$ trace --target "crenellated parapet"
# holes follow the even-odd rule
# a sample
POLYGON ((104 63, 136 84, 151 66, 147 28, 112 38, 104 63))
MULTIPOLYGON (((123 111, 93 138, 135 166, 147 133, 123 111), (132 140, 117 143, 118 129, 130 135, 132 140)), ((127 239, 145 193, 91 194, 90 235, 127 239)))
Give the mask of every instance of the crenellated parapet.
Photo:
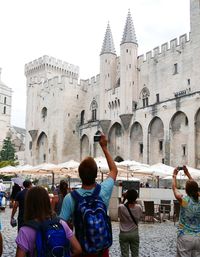
POLYGON ((95 76, 94 76, 89 79, 84 80, 82 79, 80 80, 80 84, 81 88, 84 88, 82 89, 87 90, 88 87, 92 87, 98 85, 100 80, 100 74, 99 74, 95 76))
POLYGON ((167 42, 163 44, 160 46, 155 47, 152 51, 149 51, 145 54, 147 55, 142 55, 138 56, 138 63, 139 65, 147 61, 147 62, 153 59, 155 60, 158 56, 159 58, 166 55, 166 53, 172 52, 176 52, 181 53, 182 49, 183 50, 190 40, 190 33, 189 36, 186 34, 184 34, 179 37, 180 38, 175 38, 170 41, 169 43, 167 42))
POLYGON ((67 63, 68 62, 62 61, 53 57, 50 57, 46 55, 29 63, 25 65, 25 75, 27 76, 31 76, 40 71, 50 71, 59 73, 63 75, 67 75, 69 77, 79 78, 79 67, 75 65, 67 63))

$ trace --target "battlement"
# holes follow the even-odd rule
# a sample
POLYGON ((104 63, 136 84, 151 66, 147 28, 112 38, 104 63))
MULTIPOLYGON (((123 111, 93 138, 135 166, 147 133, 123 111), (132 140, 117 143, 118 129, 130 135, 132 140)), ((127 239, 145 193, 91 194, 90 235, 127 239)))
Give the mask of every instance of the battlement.
POLYGON ((186 34, 184 34, 179 37, 180 38, 175 38, 169 41, 171 42, 167 43, 169 42, 166 42, 160 46, 155 47, 152 51, 149 51, 145 54, 147 55, 142 55, 138 56, 138 64, 142 64, 143 62, 151 60, 151 59, 164 56, 166 53, 172 51, 170 52, 176 51, 179 53, 181 53, 181 51, 190 40, 190 33, 189 36, 186 34))
POLYGON ((80 85, 83 90, 87 90, 88 87, 90 86, 90 87, 98 85, 98 84, 100 80, 100 74, 99 74, 95 76, 94 76, 89 79, 83 80, 85 79, 80 79, 80 85))
POLYGON ((99 81, 100 77, 99 73, 98 75, 94 76, 89 79, 83 80, 85 79, 80 79, 80 86, 86 85, 89 86, 95 86, 98 81, 99 81))
POLYGON ((78 78, 79 76, 79 67, 61 60, 57 59, 53 57, 50 57, 46 55, 42 57, 40 57, 40 58, 28 63, 28 64, 25 65, 25 75, 30 75, 40 70, 49 69, 59 72, 66 75, 78 78))

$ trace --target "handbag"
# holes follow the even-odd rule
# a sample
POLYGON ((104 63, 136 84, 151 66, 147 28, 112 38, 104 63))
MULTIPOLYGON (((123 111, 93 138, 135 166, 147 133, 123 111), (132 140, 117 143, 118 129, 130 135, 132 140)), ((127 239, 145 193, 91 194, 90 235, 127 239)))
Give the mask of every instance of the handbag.
POLYGON ((131 212, 131 211, 129 207, 127 202, 126 204, 124 204, 128 211, 133 221, 136 225, 137 227, 138 225, 138 224, 135 219, 132 213, 131 212))

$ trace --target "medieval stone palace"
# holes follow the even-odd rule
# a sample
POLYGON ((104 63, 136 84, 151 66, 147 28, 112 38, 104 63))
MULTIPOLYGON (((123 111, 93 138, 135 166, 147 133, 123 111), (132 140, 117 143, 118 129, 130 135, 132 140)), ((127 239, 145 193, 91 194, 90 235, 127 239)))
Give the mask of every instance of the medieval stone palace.
POLYGON ((128 13, 120 47, 120 56, 116 54, 110 26, 108 24, 100 55, 100 74, 87 80, 79 80, 79 67, 48 56, 44 56, 25 65, 25 74, 27 79, 26 142, 26 162, 33 165, 44 162, 60 163, 72 159, 79 160, 88 155, 96 157, 102 155, 98 144, 93 142, 93 138, 96 132, 103 131, 109 139, 109 146, 112 156, 118 161, 128 159, 151 164, 161 162, 172 166, 184 164, 194 167, 200 168, 200 0, 190 0, 190 21, 191 29, 189 36, 185 34, 149 51, 144 55, 138 56, 138 46, 131 14, 128 13))

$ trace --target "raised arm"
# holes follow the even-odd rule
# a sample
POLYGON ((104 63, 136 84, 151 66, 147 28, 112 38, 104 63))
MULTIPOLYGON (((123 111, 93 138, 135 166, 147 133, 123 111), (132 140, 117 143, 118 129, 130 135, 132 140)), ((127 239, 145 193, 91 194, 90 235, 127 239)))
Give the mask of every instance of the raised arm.
POLYGON ((175 198, 179 201, 180 205, 182 201, 182 196, 180 192, 178 191, 177 186, 177 182, 176 178, 179 170, 178 167, 176 167, 173 172, 172 184, 172 188, 175 198))
POLYGON ((104 134, 101 134, 101 137, 99 143, 103 151, 107 161, 109 168, 110 172, 109 172, 108 176, 113 178, 115 181, 117 176, 118 170, 115 163, 112 158, 109 151, 108 152, 107 145, 107 140, 104 134))
POLYGON ((184 164, 183 169, 183 170, 185 174, 188 178, 189 180, 193 180, 193 179, 190 174, 186 166, 184 164))

